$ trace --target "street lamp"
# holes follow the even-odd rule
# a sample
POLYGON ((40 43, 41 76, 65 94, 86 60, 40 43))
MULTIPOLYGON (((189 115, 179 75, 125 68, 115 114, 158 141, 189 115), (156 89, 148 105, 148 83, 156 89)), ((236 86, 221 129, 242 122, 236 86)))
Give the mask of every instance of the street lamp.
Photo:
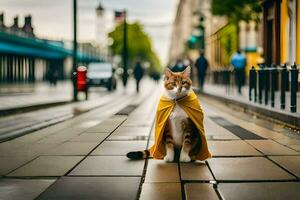
POLYGON ((73 67, 72 72, 73 90, 73 101, 77 101, 78 100, 77 95, 78 91, 77 90, 76 84, 77 70, 77 0, 73 0, 73 67))
POLYGON ((127 84, 128 77, 127 66, 127 29, 126 16, 127 14, 125 9, 123 12, 124 17, 123 28, 123 50, 122 54, 123 60, 123 72, 122 77, 123 85, 126 86, 127 84))
POLYGON ((198 18, 198 22, 197 24, 192 31, 192 33, 187 42, 188 45, 190 49, 199 49, 204 50, 205 46, 205 43, 204 39, 205 35, 205 30, 203 22, 205 17, 201 16, 198 18))

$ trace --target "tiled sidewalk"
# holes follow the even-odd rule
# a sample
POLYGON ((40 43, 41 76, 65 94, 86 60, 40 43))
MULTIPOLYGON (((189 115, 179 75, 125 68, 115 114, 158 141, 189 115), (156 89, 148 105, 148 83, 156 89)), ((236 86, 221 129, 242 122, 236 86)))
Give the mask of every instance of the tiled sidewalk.
MULTIPOLYGON (((0 180, 0 199, 35 199, 105 199, 110 200, 129 199, 171 200, 182 199, 190 200, 197 199, 300 199, 300 192, 300 141, 298 136, 290 137, 286 135, 284 127, 234 111, 210 99, 200 97, 205 114, 205 125, 207 138, 213 157, 206 162, 184 163, 165 163, 159 160, 150 159, 137 161, 130 161, 124 156, 128 151, 146 148, 153 144, 153 122, 159 89, 147 96, 146 100, 128 116, 113 115, 100 123, 96 120, 104 114, 95 112, 83 116, 69 124, 64 123, 23 137, 9 142, 0 144, 0 162, 6 164, 0 166, 0 171, 3 176, 0 180), (254 140, 244 139, 245 135, 239 134, 239 130, 247 130, 248 136, 254 134, 263 138, 254 140), (219 123, 215 122, 216 117, 225 119, 219 123)), ((117 105, 110 109, 117 109, 117 105)))
MULTIPOLYGON (((293 139, 283 134, 284 128, 275 124, 269 129, 264 126, 256 125, 262 122, 267 123, 271 123, 258 119, 253 119, 245 114, 231 110, 223 106, 217 106, 215 101, 200 96, 205 114, 205 123, 206 133, 210 150, 214 157, 205 162, 185 163, 163 163, 165 162, 150 159, 147 166, 140 199, 146 200, 159 199, 184 199, 188 200, 205 199, 252 199, 300 199, 300 184, 299 180, 300 176, 300 144, 299 135, 293 139), (249 134, 259 135, 263 139, 258 139, 250 140, 244 139, 245 135, 235 134, 227 129, 234 124, 236 130, 247 130, 249 134), (232 123, 219 125, 213 119, 217 117, 226 119, 232 123)), ((152 139, 149 144, 153 143, 152 139)))
POLYGON ((44 199, 134 199, 137 195, 144 166, 145 161, 129 162, 125 155, 131 149, 133 144, 137 149, 146 148, 147 141, 150 130, 153 123, 156 100, 159 96, 152 83, 152 87, 146 87, 144 91, 138 95, 128 95, 113 101, 109 107, 94 110, 68 121, 56 125, 4 143, 0 143, 0 173, 2 176, 0 179, 0 199, 44 199), (126 102, 130 105, 143 103, 140 107, 133 111, 129 116, 121 115, 107 115, 105 109, 110 113, 117 113, 126 102))

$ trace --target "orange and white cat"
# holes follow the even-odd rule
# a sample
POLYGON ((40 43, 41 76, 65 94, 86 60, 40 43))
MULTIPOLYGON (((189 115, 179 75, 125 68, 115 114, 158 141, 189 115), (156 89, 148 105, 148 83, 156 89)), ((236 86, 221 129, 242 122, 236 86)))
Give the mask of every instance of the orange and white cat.
MULTIPOLYGON (((169 116, 164 132, 163 138, 166 151, 166 154, 164 158, 165 162, 173 162, 175 158, 175 151, 176 149, 180 150, 180 154, 179 159, 180 162, 190 162, 192 154, 199 150, 201 144, 201 140, 200 136, 197 132, 197 128, 195 126, 192 121, 185 112, 176 102, 186 97, 192 89, 192 82, 190 78, 191 68, 187 67, 183 72, 173 72, 168 68, 165 70, 164 87, 163 95, 168 99, 175 102, 176 104, 174 108, 169 116)), ((140 159, 149 156, 149 151, 145 150, 144 152, 140 151, 136 152, 130 152, 126 155, 131 159, 140 159)))
MULTIPOLYGON (((171 162, 174 161, 175 149, 181 149, 180 153, 179 162, 190 162, 191 160, 189 155, 191 151, 198 141, 197 135, 199 135, 194 132, 195 128, 192 122, 182 108, 177 104, 176 104, 168 119, 168 126, 165 132, 166 155, 163 159, 167 162, 171 162)), ((191 90, 192 82, 190 78, 191 68, 187 67, 183 72, 173 72, 167 68, 165 71, 164 92, 163 94, 169 99, 175 102, 180 99, 186 97, 191 90)))

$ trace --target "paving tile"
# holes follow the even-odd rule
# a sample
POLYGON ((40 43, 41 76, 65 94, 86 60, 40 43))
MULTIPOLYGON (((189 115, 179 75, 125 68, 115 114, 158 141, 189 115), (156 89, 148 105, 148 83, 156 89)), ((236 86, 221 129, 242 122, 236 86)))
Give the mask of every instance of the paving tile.
POLYGON ((180 163, 181 177, 182 180, 192 180, 207 181, 214 180, 214 179, 205 162, 195 162, 193 163, 180 163))
POLYGON ((149 159, 146 173, 145 181, 146 183, 163 182, 180 182, 180 180, 178 168, 178 164, 176 163, 166 163, 165 161, 161 160, 159 160, 149 159))
POLYGON ((295 179, 294 177, 267 159, 262 157, 241 157, 237 158, 213 158, 208 160, 209 165, 214 175, 217 180, 232 181, 236 181, 236 180, 240 181, 265 180, 291 180, 295 179))
POLYGON ((123 135, 119 136, 121 135, 112 135, 108 137, 107 140, 116 141, 125 141, 140 140, 148 140, 149 137, 147 136, 140 136, 130 135, 126 136, 125 134, 125 136, 123 135))
POLYGON ((116 129, 126 118, 127 117, 121 116, 116 116, 112 117, 103 121, 99 124, 88 129, 86 132, 106 132, 110 133, 116 129))
POLYGON ((77 124, 77 127, 82 128, 89 128, 94 126, 98 124, 99 124, 100 121, 98 120, 91 119, 93 120, 86 120, 81 122, 77 124))
POLYGON ((208 136, 212 139, 219 140, 217 139, 224 140, 239 140, 241 139, 229 131, 222 127, 217 124, 210 119, 209 118, 205 118, 204 123, 205 131, 207 136, 208 136))
POLYGON ((31 157, 25 156, 21 156, 15 157, 9 156, 11 157, 0 157, 0 175, 5 175, 10 172, 23 165, 31 160, 35 158, 36 157, 30 156, 31 157))
POLYGON ((246 140, 246 142, 250 144, 260 151, 266 155, 300 155, 300 153, 275 142, 271 140, 246 140))
POLYGON ((34 199, 48 187, 56 180, 54 179, 37 179, 33 180, 27 179, 0 179, 0 199, 11 200, 30 200, 34 199))
POLYGON ((95 142, 66 142, 52 149, 52 150, 45 153, 43 154, 46 155, 87 155, 92 149, 96 147, 99 143, 95 142))
POLYGON ((118 125, 122 123, 123 121, 127 119, 127 116, 115 115, 109 118, 104 120, 99 124, 97 125, 105 125, 103 126, 110 125, 118 125))
POLYGON ((125 156, 89 156, 79 164, 69 175, 72 176, 82 175, 99 176, 108 176, 106 175, 115 176, 141 176, 143 171, 144 165, 144 160, 140 160, 136 161, 130 160, 125 156))
POLYGON ((128 152, 133 151, 145 150, 146 148, 147 141, 105 141, 90 154, 93 155, 120 155, 125 156, 128 152))
POLYGON ((41 156, 36 159, 32 161, 20 168, 8 174, 8 176, 17 177, 22 177, 41 176, 62 176, 65 174, 80 161, 84 157, 80 156, 41 156))
POLYGON ((212 184, 202 183, 188 183, 184 185, 185 190, 186 200, 197 200, 201 199, 208 200, 219 200, 218 196, 214 189, 212 184))
POLYGON ((286 145, 300 145, 300 140, 295 139, 291 139, 287 138, 289 139, 273 139, 276 141, 281 144, 286 145))
POLYGON ((2 148, 0 148, 0 156, 7 157, 11 156, 12 157, 17 157, 21 156, 32 157, 37 156, 42 153, 45 152, 46 152, 52 149, 57 145, 53 144, 17 144, 7 143, 6 147, 2 148))
POLYGON ((300 151, 300 145, 289 145, 289 147, 297 151, 300 151))
POLYGON ((300 178, 300 156, 270 156, 269 158, 271 159, 287 170, 295 175, 299 178, 300 178))
POLYGON ((57 181, 42 194, 38 199, 43 200, 58 200, 75 199, 82 200, 80 199, 93 200, 131 200, 136 199, 141 178, 139 177, 62 177, 57 181))
POLYGON ((240 199, 247 200, 279 200, 288 199, 293 200, 300 199, 300 182, 266 182, 262 183, 220 183, 218 186, 218 190, 220 191, 221 195, 224 199, 237 200, 242 200, 240 199))
POLYGON ((252 146, 241 140, 236 140, 234 141, 208 141, 209 149, 213 156, 256 156, 263 155, 259 152, 254 148, 252 146))
POLYGON ((99 143, 103 141, 109 134, 110 133, 98 133, 86 132, 82 134, 78 136, 77 136, 70 140, 70 142, 97 142, 99 143))
POLYGON ((228 134, 224 135, 226 134, 218 135, 214 135, 206 134, 207 141, 208 140, 242 140, 236 136, 232 135, 226 135, 228 134))
POLYGON ((150 118, 146 119, 128 119, 122 124, 125 126, 143 126, 148 127, 152 125, 153 121, 154 120, 148 120, 152 118, 150 118))
POLYGON ((140 200, 181 200, 181 188, 180 183, 144 183, 142 186, 142 192, 141 190, 140 200))
POLYGON ((85 131, 86 132, 91 133, 89 132, 95 133, 93 132, 104 133, 110 133, 114 131, 118 126, 119 125, 99 125, 92 127, 85 131))
POLYGON ((112 135, 115 136, 113 135, 124 136, 133 136, 131 135, 138 136, 149 136, 150 131, 150 127, 141 127, 125 126, 121 126, 115 131, 114 131, 112 135))
POLYGON ((72 135, 62 135, 58 136, 54 135, 53 136, 45 137, 38 141, 37 140, 37 144, 58 144, 56 145, 61 144, 67 142, 73 138, 74 137, 76 136, 72 135))

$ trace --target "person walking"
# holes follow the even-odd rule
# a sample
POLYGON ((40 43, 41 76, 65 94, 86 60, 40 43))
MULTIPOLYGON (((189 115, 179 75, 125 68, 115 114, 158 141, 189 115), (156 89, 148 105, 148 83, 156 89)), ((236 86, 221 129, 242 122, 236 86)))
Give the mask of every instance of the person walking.
POLYGON ((139 91, 139 85, 141 80, 144 75, 144 70, 142 66, 140 61, 138 61, 135 66, 134 69, 134 77, 136 80, 136 90, 138 94, 139 91))
POLYGON ((197 73, 198 77, 198 80, 200 91, 204 91, 203 90, 206 74, 206 72, 209 66, 209 64, 207 60, 204 55, 204 52, 202 51, 201 50, 199 58, 196 60, 195 65, 197 69, 198 75, 197 73))
POLYGON ((235 78, 238 89, 238 93, 241 94, 242 94, 242 87, 244 83, 245 79, 245 72, 246 62, 246 58, 239 50, 235 53, 234 53, 232 57, 230 62, 231 64, 234 68, 235 74, 235 78))

